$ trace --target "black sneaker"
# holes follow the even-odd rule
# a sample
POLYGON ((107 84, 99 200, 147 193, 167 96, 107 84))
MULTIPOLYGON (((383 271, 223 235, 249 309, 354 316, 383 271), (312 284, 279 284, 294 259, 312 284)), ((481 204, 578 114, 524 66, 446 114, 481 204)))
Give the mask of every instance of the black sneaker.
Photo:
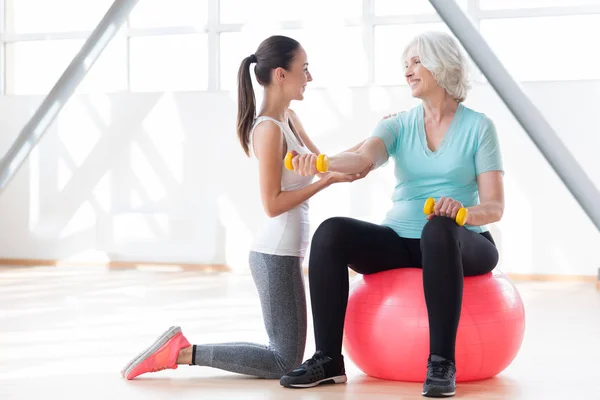
POLYGON ((422 395, 426 397, 449 397, 455 395, 456 387, 455 379, 456 371, 455 363, 452 361, 440 356, 434 355, 430 355, 428 362, 428 369, 422 395))
POLYGON ((324 355, 321 351, 317 351, 312 357, 306 361, 296 369, 281 377, 280 384, 285 387, 292 388, 307 388, 316 386, 320 384, 339 383, 345 383, 347 380, 343 358, 340 354, 340 359, 336 362, 331 358, 324 355))

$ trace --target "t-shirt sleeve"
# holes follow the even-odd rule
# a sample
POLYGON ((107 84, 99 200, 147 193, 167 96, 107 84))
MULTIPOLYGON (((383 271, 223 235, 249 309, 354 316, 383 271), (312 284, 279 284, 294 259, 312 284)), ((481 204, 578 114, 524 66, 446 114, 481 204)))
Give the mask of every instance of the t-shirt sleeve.
POLYGON ((399 119, 400 115, 382 120, 378 123, 371 135, 371 137, 377 137, 381 139, 384 143, 389 157, 393 157, 396 151, 397 147, 400 126, 399 119))
POLYGON ((494 123, 489 118, 484 116, 481 122, 479 133, 479 137, 477 150, 475 154, 475 166, 477 175, 487 171, 498 170, 504 174, 503 163, 499 141, 494 123))

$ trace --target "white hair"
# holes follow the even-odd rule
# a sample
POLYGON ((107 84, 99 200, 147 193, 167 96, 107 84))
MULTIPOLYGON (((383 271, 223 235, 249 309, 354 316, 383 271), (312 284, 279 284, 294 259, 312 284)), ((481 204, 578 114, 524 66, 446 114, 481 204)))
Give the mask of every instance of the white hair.
POLYGON ((432 73, 438 85, 442 88, 451 96, 459 102, 463 102, 470 87, 468 76, 468 65, 466 57, 461 50, 456 40, 447 33, 434 31, 430 31, 418 35, 412 39, 410 43, 406 46, 402 55, 403 65, 406 65, 406 58, 410 49, 414 46, 423 66, 432 73))

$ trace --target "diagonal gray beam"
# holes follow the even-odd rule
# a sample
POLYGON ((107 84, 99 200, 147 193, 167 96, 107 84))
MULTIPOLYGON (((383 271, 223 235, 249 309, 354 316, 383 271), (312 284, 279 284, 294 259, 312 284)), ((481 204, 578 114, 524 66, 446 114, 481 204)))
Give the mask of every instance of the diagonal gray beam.
POLYGON ((597 204, 600 200, 600 193, 583 169, 559 138, 557 134, 511 76, 467 17, 460 9, 455 1, 441 0, 429 0, 434 8, 463 46, 505 104, 541 152, 565 185, 595 225, 600 231, 600 208, 597 204))
POLYGON ((107 45, 126 20, 138 0, 115 0, 102 19, 41 104, 35 113, 23 128, 19 135, 0 162, 0 194, 25 161, 30 153, 42 137, 62 108, 70 98, 107 45))

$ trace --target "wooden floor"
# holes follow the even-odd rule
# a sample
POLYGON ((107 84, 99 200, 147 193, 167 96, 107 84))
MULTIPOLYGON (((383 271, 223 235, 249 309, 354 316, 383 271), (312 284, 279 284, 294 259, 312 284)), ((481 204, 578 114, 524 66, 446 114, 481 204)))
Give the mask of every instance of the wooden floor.
MULTIPOLYGON (((213 274, 169 269, 159 270, 110 269, 99 267, 1 267, 0 272, 0 399, 13 400, 46 398, 53 394, 63 399, 182 399, 419 399, 422 385, 383 381, 367 377, 347 359, 348 384, 300 390, 283 389, 277 381, 249 378, 204 367, 181 367, 177 370, 146 375, 133 381, 124 381, 118 373, 126 362, 171 325, 180 325, 191 342, 198 343, 242 340, 264 342, 265 338, 257 296, 249 274, 213 274)), ((523 347, 512 365, 496 378, 476 383, 458 385, 456 398, 499 399, 600 399, 600 391, 595 383, 600 376, 600 294, 590 283, 563 283, 519 282, 518 286, 526 307, 527 325, 523 347)), ((315 349, 310 325, 306 353, 309 357, 315 349)))

